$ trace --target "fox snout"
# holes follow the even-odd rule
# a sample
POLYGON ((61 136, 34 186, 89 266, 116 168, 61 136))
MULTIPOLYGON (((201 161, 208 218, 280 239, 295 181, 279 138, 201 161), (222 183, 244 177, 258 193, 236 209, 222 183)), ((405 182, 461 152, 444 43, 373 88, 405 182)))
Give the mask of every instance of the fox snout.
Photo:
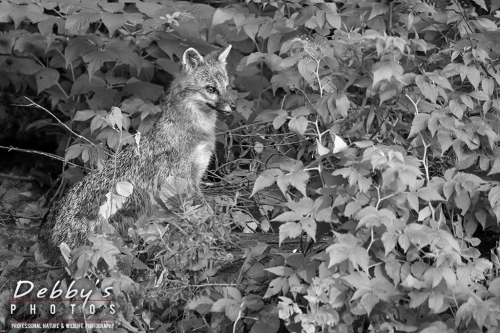
POLYGON ((218 111, 229 114, 236 110, 236 106, 234 102, 229 98, 228 99, 224 101, 217 106, 218 111))

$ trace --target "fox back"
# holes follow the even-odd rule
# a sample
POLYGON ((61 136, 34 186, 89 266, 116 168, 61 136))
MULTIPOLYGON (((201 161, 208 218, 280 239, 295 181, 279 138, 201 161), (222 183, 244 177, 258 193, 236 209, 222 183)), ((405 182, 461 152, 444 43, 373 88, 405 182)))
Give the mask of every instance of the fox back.
POLYGON ((109 222, 114 225, 129 221, 134 221, 145 214, 152 214, 153 201, 163 186, 171 184, 178 178, 186 180, 198 204, 205 201, 199 189, 199 184, 208 166, 215 147, 215 131, 217 112, 232 112, 236 108, 227 91, 229 82, 226 67, 226 62, 231 46, 203 57, 193 48, 187 49, 183 55, 181 71, 173 81, 161 115, 148 132, 142 136, 139 146, 127 146, 117 153, 116 159, 111 159, 106 162, 102 171, 93 171, 70 189, 66 195, 52 205, 42 221, 38 241, 38 253, 42 259, 56 260, 60 253, 59 246, 63 241, 73 249, 87 243, 90 235, 106 231, 109 222), (127 181, 134 186, 133 193, 126 200, 122 208, 106 221, 99 213, 99 207, 106 201, 105 194, 112 190, 118 181, 127 181))

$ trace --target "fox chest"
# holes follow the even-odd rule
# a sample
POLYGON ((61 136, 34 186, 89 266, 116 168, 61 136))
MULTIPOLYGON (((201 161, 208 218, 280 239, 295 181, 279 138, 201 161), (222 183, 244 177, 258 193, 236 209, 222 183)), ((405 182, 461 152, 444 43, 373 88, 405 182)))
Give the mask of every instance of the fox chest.
POLYGON ((211 159, 213 152, 213 145, 207 142, 202 142, 196 146, 194 151, 193 162, 193 169, 196 182, 199 183, 207 169, 211 159))

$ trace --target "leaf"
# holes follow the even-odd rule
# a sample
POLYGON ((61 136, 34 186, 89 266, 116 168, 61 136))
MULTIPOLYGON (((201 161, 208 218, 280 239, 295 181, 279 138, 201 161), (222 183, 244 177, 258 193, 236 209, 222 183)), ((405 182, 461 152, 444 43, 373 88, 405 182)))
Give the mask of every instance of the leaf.
POLYGON ((108 192, 106 195, 106 201, 99 209, 99 215, 103 217, 104 219, 108 219, 109 218, 122 208, 126 198, 122 196, 108 192))
POLYGON ((97 50, 87 53, 82 56, 88 67, 87 71, 91 78, 95 72, 100 69, 105 62, 110 61, 117 61, 117 55, 113 52, 106 50, 97 50))
POLYGON ((383 234, 381 239, 385 249, 385 253, 386 257, 393 250, 397 244, 399 236, 400 235, 393 232, 388 231, 383 234))
POLYGON ((423 75, 417 75, 415 79, 415 82, 420 89, 423 95, 433 103, 435 103, 438 96, 438 90, 435 85, 431 85, 426 79, 427 78, 423 75))
POLYGON ((73 119, 73 121, 85 121, 95 116, 97 116, 96 115, 95 111, 91 110, 86 110, 82 111, 77 111, 73 119))
POLYGON ((239 302, 233 299, 222 298, 213 303, 211 310, 211 312, 225 312, 226 308, 234 304, 239 304, 239 302))
POLYGON ((334 29, 341 29, 342 21, 341 17, 339 14, 335 13, 332 11, 326 11, 326 15, 325 16, 326 20, 330 26, 334 29))
POLYGON ((244 21, 250 20, 243 26, 243 29, 248 36, 252 39, 254 43, 256 42, 255 39, 256 35, 258 32, 260 24, 259 25, 259 20, 255 18, 249 18, 244 21))
POLYGON ((280 176, 284 173, 281 170, 277 169, 270 169, 263 172, 262 172, 256 180, 254 184, 254 188, 253 188, 251 196, 252 196, 257 192, 262 189, 266 188, 270 186, 276 182, 276 177, 280 176))
POLYGON ((88 41, 80 38, 74 38, 69 41, 68 45, 65 50, 66 67, 68 67, 71 62, 81 56, 98 48, 88 41))
POLYGON ((497 221, 500 221, 500 186, 494 186, 490 191, 488 195, 488 198, 491 206, 497 218, 497 221))
POLYGON ((242 300, 242 296, 241 293, 237 288, 231 287, 227 287, 226 290, 229 296, 233 299, 239 302, 243 301, 242 300))
POLYGON ((259 310, 264 307, 264 303, 261 296, 252 294, 243 297, 243 304, 245 307, 255 311, 259 310))
POLYGON ((275 311, 269 311, 267 306, 266 308, 260 311, 257 316, 256 321, 251 328, 250 333, 275 333, 279 331, 280 325, 280 320, 275 311))
POLYGON ((418 197, 416 192, 408 192, 407 195, 407 199, 410 206, 410 207, 416 211, 419 211, 419 204, 418 197))
POLYGON ((73 96, 81 94, 86 94, 92 91, 97 91, 106 86, 106 83, 103 78, 94 76, 91 79, 88 74, 82 74, 77 78, 72 86, 70 96, 73 96))
POLYGON ((300 191, 304 196, 307 196, 306 191, 306 185, 308 182, 310 177, 308 171, 299 170, 298 171, 292 172, 289 176, 289 180, 290 184, 300 191))
POLYGON ((128 182, 124 181, 121 181, 116 184, 116 193, 126 198, 130 196, 133 192, 133 185, 128 182))
POLYGON ((84 34, 89 27, 91 23, 97 22, 100 18, 100 13, 96 11, 92 11, 81 11, 73 14, 66 17, 65 28, 68 30, 69 34, 84 34))
POLYGON ((123 115, 120 108, 112 106, 110 114, 109 112, 106 117, 106 121, 110 127, 111 129, 121 131, 123 127, 123 115))
POLYGON ((229 20, 233 19, 235 13, 234 9, 230 8, 218 8, 215 12, 213 16, 212 24, 212 28, 217 25, 221 24, 229 20))
POLYGON ((274 218, 272 221, 286 222, 291 221, 298 221, 302 219, 303 218, 302 214, 300 214, 294 211, 287 211, 289 212, 284 212, 284 213, 274 218))
POLYGON ((18 73, 24 75, 32 75, 38 72, 42 69, 42 66, 30 59, 24 58, 15 58, 13 64, 12 62, 11 69, 16 73, 18 73))
POLYGON ((214 302, 210 297, 206 296, 199 296, 190 300, 187 304, 187 308, 191 310, 195 310, 196 311, 202 315, 208 314, 211 310, 213 306, 214 302))
POLYGON ((122 14, 114 14, 105 12, 101 12, 101 19, 103 24, 105 25, 109 32, 109 36, 112 37, 113 33, 118 29, 122 27, 127 22, 127 18, 122 14))
POLYGON ((277 266, 279 267, 266 268, 265 270, 274 274, 278 276, 283 276, 287 277, 291 276, 294 272, 295 271, 291 268, 286 266, 277 266))
POLYGON ((412 124, 410 132, 409 137, 410 138, 416 135, 421 131, 427 128, 428 123, 430 118, 430 115, 425 113, 418 113, 414 118, 412 124))
POLYGON ((347 149, 348 147, 344 140, 339 136, 334 134, 331 135, 334 137, 334 143, 333 154, 335 154, 343 151, 347 149))
POLYGON ((318 138, 317 140, 316 138, 317 147, 317 151, 320 156, 326 155, 330 153, 330 149, 329 149, 322 145, 318 138))
POLYGON ((278 115, 273 121, 273 126, 275 129, 279 129, 285 123, 287 119, 287 115, 278 115))
POLYGON ((430 297, 429 295, 429 300, 428 304, 430 309, 432 309, 435 313, 439 313, 442 306, 443 306, 444 300, 443 294, 442 294, 438 292, 431 292, 430 297))
POLYGON ((458 119, 462 119, 463 115, 463 114, 465 111, 465 110, 461 103, 457 102, 459 101, 455 99, 451 99, 449 103, 450 110, 458 119))
POLYGON ((372 86, 375 87, 376 84, 381 81, 384 80, 390 81, 393 76, 401 76, 404 72, 402 67, 398 64, 393 62, 378 62, 373 65, 371 69, 373 76, 373 82, 372 86))
POLYGON ((290 130, 300 135, 302 137, 306 130, 307 129, 308 123, 307 119, 302 116, 298 118, 294 118, 290 120, 288 125, 290 130))
POLYGON ((345 94, 343 94, 336 98, 336 106, 338 110, 343 117, 348 117, 348 111, 350 106, 350 102, 345 94))
POLYGON ((437 191, 436 189, 429 187, 425 187, 417 190, 417 193, 420 198, 427 201, 446 201, 437 191))
POLYGON ((316 75, 315 73, 317 64, 311 59, 309 58, 302 58, 298 63, 298 67, 299 72, 302 76, 309 84, 309 85, 314 86, 314 82, 312 81, 316 80, 316 75))
POLYGON ((360 302, 363 307, 367 312, 368 316, 369 315, 374 306, 379 302, 379 299, 377 295, 373 293, 370 292, 363 295, 360 301, 360 302))
POLYGON ((275 295, 285 289, 288 289, 288 282, 287 278, 283 277, 278 277, 270 282, 269 286, 263 298, 267 298, 275 295))
POLYGON ((36 81, 37 85, 38 93, 39 94, 43 91, 57 84, 60 76, 59 72, 57 70, 50 68, 42 68, 40 71, 35 74, 36 81))
POLYGON ((317 225, 315 220, 311 217, 306 217, 301 220, 300 223, 302 227, 302 230, 306 232, 307 235, 313 239, 313 241, 316 241, 316 231, 317 225))
POLYGON ((409 303, 410 308, 416 308, 423 304, 428 298, 429 297, 429 293, 425 292, 425 293, 418 292, 416 291, 411 291, 409 294, 411 300, 410 301, 410 305, 409 303))
POLYGON ((281 244, 285 239, 290 238, 295 238, 300 236, 302 232, 302 227, 300 223, 292 222, 287 222, 279 227, 279 244, 281 247, 281 244))
POLYGON ((152 102, 157 101, 164 92, 164 90, 162 86, 147 82, 131 82, 127 83, 123 89, 123 91, 141 98, 144 100, 148 100, 152 102))

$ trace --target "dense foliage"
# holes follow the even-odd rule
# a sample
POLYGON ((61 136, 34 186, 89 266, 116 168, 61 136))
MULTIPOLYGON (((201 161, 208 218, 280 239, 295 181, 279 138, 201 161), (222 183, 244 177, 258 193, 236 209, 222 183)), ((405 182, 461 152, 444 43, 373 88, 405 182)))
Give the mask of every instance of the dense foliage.
MULTIPOLYGON (((115 316, 125 330, 244 332, 394 332, 499 332, 500 308, 499 247, 480 252, 476 230, 498 231, 500 216, 500 152, 498 144, 500 124, 499 1, 473 0, 474 7, 465 8, 458 2, 399 0, 386 3, 366 0, 332 2, 276 0, 207 4, 178 1, 122 3, 8 1, 0 2, 0 87, 19 99, 15 102, 36 108, 45 115, 28 127, 54 134, 54 125, 67 162, 62 178, 71 183, 82 177, 85 169, 98 168, 123 144, 137 144, 161 111, 161 99, 185 49, 192 46, 205 55, 217 46, 233 45, 229 66, 237 112, 218 121, 220 148, 208 179, 225 191, 212 193, 218 218, 208 218, 206 213, 181 202, 175 216, 162 212, 152 220, 138 220, 130 230, 129 248, 118 238, 91 237, 92 245, 72 251, 62 246, 70 274, 82 289, 93 289, 92 297, 103 298, 101 292, 111 285, 120 310, 115 316), (297 253, 271 253, 264 243, 247 250, 244 265, 228 279, 214 277, 220 263, 231 256, 217 245, 229 242, 229 226, 249 232, 269 231, 279 221, 279 242, 298 237, 301 241, 297 253)), ((34 212, 33 204, 12 204, 27 191, 11 192, 12 183, 5 180, 0 187, 1 209, 34 212)), ((121 182, 109 192, 122 201, 133 188, 121 182)), ((109 303, 95 301, 100 319, 109 316, 109 303)), ((0 295, 0 305, 6 307, 12 291, 6 287, 0 295)), ((9 117, 10 105, 1 105, 0 119, 9 117)), ((21 264, 17 257, 2 264, 4 268, 21 264)), ((65 301, 60 315, 73 318, 65 301)), ((89 317, 87 305, 80 306, 78 315, 89 317)), ((0 324, 6 324, 7 309, 0 311, 0 324)))

